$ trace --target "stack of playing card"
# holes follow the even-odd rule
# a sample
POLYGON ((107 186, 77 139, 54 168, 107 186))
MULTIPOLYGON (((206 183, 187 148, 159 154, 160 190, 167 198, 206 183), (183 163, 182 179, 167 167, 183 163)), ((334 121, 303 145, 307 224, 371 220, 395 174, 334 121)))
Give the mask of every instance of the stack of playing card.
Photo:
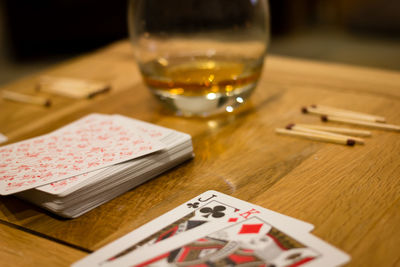
POLYGON ((350 260, 349 256, 310 233, 313 229, 313 225, 215 191, 207 191, 106 246, 74 264, 73 267, 94 266, 202 266, 262 266, 266 267, 297 266, 322 266, 326 267, 343 265, 350 260))
POLYGON ((0 194, 5 195, 12 194, 31 202, 61 216, 71 218, 76 217, 102 204, 131 189, 186 160, 194 156, 190 135, 179 132, 119 115, 110 115, 92 114, 48 134, 6 146, 0 147, 0 194))

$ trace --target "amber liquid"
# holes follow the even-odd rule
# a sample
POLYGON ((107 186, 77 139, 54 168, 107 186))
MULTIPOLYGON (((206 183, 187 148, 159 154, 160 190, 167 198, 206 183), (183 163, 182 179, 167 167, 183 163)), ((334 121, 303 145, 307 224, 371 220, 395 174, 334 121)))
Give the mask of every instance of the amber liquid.
POLYGON ((254 60, 235 60, 223 58, 214 58, 198 57, 186 58, 182 57, 180 58, 160 59, 156 61, 149 62, 141 66, 143 77, 145 82, 150 88, 163 91, 172 95, 199 96, 215 93, 227 94, 248 85, 256 83, 260 75, 261 64, 254 60))
POLYGON ((158 99, 169 108, 176 112, 177 114, 187 116, 206 116, 218 113, 226 110, 230 112, 237 107, 244 103, 250 95, 256 84, 260 75, 263 61, 262 58, 249 60, 250 59, 233 59, 229 57, 204 57, 193 56, 187 57, 163 58, 140 65, 140 67, 144 81, 158 99))

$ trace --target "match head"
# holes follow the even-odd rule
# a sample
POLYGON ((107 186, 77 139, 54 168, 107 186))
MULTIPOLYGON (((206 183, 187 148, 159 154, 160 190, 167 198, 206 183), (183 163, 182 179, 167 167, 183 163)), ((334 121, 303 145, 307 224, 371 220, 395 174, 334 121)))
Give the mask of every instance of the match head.
POLYGON ((311 108, 317 108, 317 105, 313 104, 309 106, 313 107, 311 108))
POLYGON ((291 124, 288 124, 285 128, 289 130, 290 130, 296 125, 293 123, 289 123, 291 124))
POLYGON ((352 139, 348 139, 346 145, 350 146, 354 146, 356 142, 356 141, 352 139))
POLYGON ((305 114, 309 112, 308 111, 306 107, 302 107, 301 110, 301 112, 305 114))
POLYGON ((46 100, 46 102, 44 104, 45 107, 50 107, 51 105, 51 101, 50 100, 46 100))
POLYGON ((322 115, 321 118, 321 119, 323 122, 327 122, 328 121, 328 117, 326 115, 322 115))

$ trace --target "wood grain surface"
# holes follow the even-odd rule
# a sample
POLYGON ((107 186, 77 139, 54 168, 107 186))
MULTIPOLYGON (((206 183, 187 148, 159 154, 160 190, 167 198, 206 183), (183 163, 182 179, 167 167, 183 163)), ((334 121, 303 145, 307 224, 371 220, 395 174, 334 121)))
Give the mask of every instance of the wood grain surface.
MULTIPOLYGON (((348 266, 400 266, 400 133, 372 130, 374 136, 366 139, 366 145, 351 147, 305 140, 275 134, 274 130, 291 122, 321 124, 317 116, 300 114, 301 105, 320 104, 385 116, 390 124, 400 124, 400 74, 396 72, 272 56, 268 56, 262 77, 249 103, 236 113, 207 119, 191 119, 176 117, 164 110, 144 86, 134 62, 132 49, 126 40, 65 63, 33 76, 17 81, 1 89, 35 94, 35 84, 41 74, 76 78, 95 79, 111 83, 111 91, 91 99, 77 100, 52 96, 53 105, 48 108, 0 100, 0 132, 9 137, 10 143, 46 133, 92 112, 111 114, 117 113, 189 133, 193 139, 195 158, 136 188, 78 218, 71 220, 61 219, 12 196, 0 197, 0 242, 5 244, 12 239, 12 249, 0 249, 0 258, 15 266, 27 266, 39 262, 43 265, 68 265, 87 253, 97 249, 204 191, 213 189, 311 223, 315 225, 314 234, 350 254, 352 259, 348 266), (65 255, 56 262, 54 258, 42 257, 43 249, 57 247, 55 255, 65 250, 65 255), (28 251, 25 241, 41 244, 28 251), (20 258, 28 252, 32 262, 20 258)), ((337 123, 328 123, 332 126, 343 126, 337 123)))
POLYGON ((0 265, 4 267, 19 266, 66 266, 71 262, 76 261, 88 254, 81 251, 49 240, 41 237, 34 233, 30 233, 20 229, 17 229, 9 225, 0 224, 0 245, 1 243, 0 249, 1 261, 0 265))

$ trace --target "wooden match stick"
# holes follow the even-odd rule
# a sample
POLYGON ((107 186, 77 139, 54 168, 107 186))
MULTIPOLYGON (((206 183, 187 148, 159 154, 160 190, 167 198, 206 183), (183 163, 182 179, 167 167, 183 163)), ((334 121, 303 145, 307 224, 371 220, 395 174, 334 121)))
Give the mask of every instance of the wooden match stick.
POLYGON ((354 136, 370 137, 372 135, 370 131, 353 129, 348 128, 334 127, 320 125, 306 124, 296 124, 296 126, 306 127, 307 128, 312 129, 329 132, 337 133, 342 134, 346 134, 354 136))
POLYGON ((68 97, 77 98, 90 98, 97 94, 105 92, 109 90, 110 86, 104 82, 81 79, 69 78, 54 77, 48 76, 44 76, 40 78, 40 80, 37 89, 44 92, 56 94, 68 97))
POLYGON ((19 93, 10 91, 3 90, 2 93, 2 97, 5 99, 23 103, 34 104, 48 107, 51 105, 51 101, 47 98, 42 97, 38 96, 33 96, 19 93))
POLYGON ((331 136, 336 137, 341 137, 346 139, 350 139, 354 140, 357 144, 365 144, 365 142, 363 139, 351 136, 344 135, 335 133, 317 130, 304 127, 296 125, 297 124, 290 124, 286 126, 286 129, 291 130, 316 134, 321 135, 331 136))
POLYGON ((365 117, 375 118, 375 121, 378 122, 386 122, 386 118, 381 116, 374 115, 361 112, 354 111, 350 110, 343 109, 331 107, 320 105, 311 105, 311 107, 315 107, 320 109, 323 110, 335 110, 338 112, 343 112, 360 116, 365 117))
POLYGON ((383 123, 377 123, 364 121, 352 119, 344 118, 343 117, 329 116, 323 115, 325 116, 321 116, 321 120, 325 122, 329 121, 345 123, 349 124, 356 125, 364 126, 379 129, 396 131, 400 131, 400 126, 396 125, 389 124, 383 123))
POLYGON ((320 105, 312 105, 308 108, 315 112, 317 111, 321 112, 317 115, 329 115, 348 118, 356 119, 375 122, 386 122, 386 118, 379 116, 365 113, 342 109, 331 107, 320 105), (326 114, 321 114, 321 113, 325 113, 326 114))
POLYGON ((280 128, 276 128, 275 131, 280 134, 295 136, 304 138, 317 141, 321 141, 328 142, 345 145, 352 146, 354 146, 356 142, 354 140, 347 138, 330 136, 311 133, 302 132, 280 128))
POLYGON ((320 108, 318 107, 320 106, 312 106, 310 107, 304 107, 301 109, 303 113, 307 113, 319 115, 328 115, 347 118, 374 122, 385 122, 385 118, 367 114, 364 114, 339 110, 320 108))

